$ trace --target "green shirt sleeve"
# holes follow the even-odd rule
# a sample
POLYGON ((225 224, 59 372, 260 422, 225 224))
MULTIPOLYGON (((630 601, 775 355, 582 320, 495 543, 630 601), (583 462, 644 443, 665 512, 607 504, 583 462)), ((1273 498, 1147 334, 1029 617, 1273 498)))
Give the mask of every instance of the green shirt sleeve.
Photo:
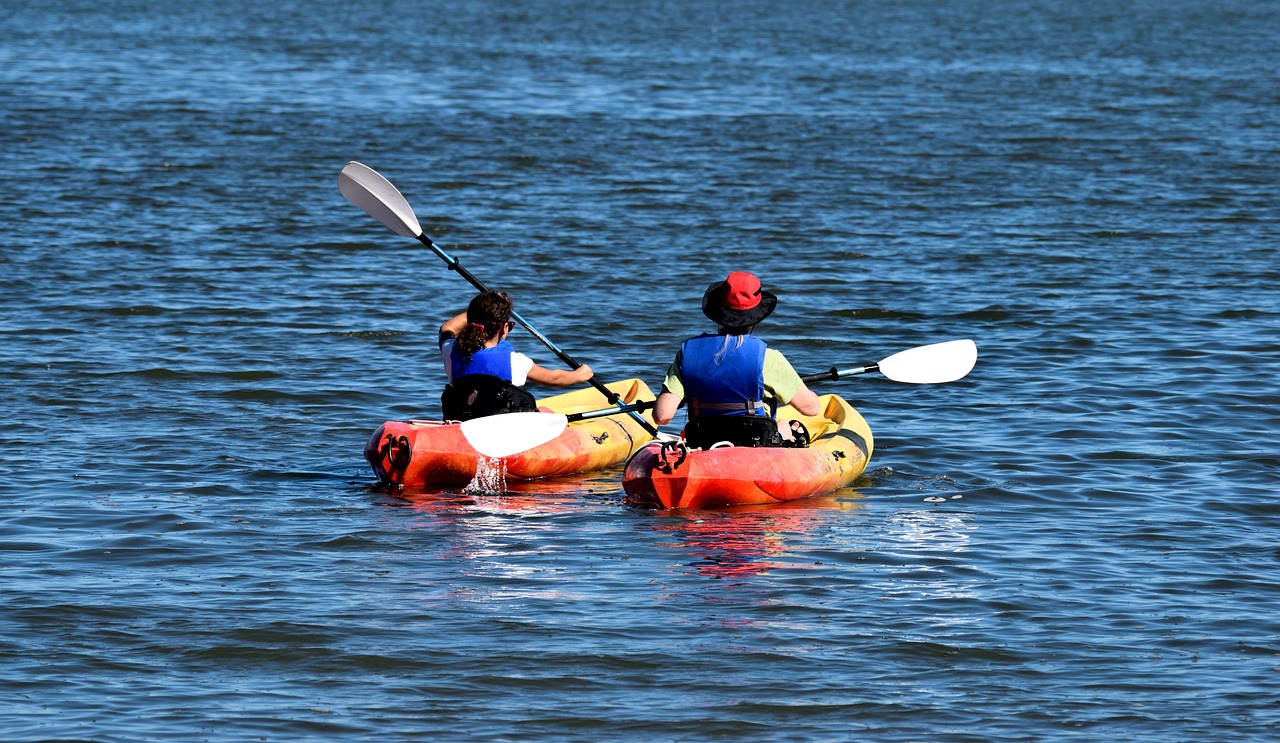
POLYGON ((804 385, 798 374, 786 358, 777 350, 768 347, 765 354, 764 365, 764 381, 766 392, 776 398, 780 404, 788 404, 794 396, 804 385))
POLYGON ((679 375, 679 371, 681 364, 681 351, 678 350, 676 354, 675 359, 669 368, 663 383, 663 388, 667 391, 683 399, 684 395, 683 383, 679 375))

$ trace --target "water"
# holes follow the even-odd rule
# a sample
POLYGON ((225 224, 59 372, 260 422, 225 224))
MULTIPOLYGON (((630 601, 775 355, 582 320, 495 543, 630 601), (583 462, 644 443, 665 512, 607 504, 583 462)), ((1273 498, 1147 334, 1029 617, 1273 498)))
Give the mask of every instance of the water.
MULTIPOLYGON (((1280 8, 1269 2, 680 2, 94 3, 53 0, 0 12, 0 138, 7 156, 0 201, 3 516, 0 520, 0 737, 8 741, 373 740, 1273 740, 1280 717, 1277 455, 1280 294, 1276 292, 1280 8), (341 199, 335 177, 349 159, 376 167, 404 191, 429 234, 483 281, 514 293, 524 318, 607 379, 637 375, 656 386, 679 339, 706 329, 697 308, 702 289, 734 268, 756 271, 781 302, 761 333, 803 372, 868 363, 915 345, 971 336, 980 345, 979 367, 963 382, 922 388, 865 376, 823 388, 849 397, 877 433, 872 467, 850 490, 785 506, 728 513, 665 513, 624 507, 616 470, 488 492, 392 494, 376 491, 360 450, 380 421, 436 415, 442 380, 433 357, 435 327, 467 302, 471 288, 415 242, 396 236, 341 199)), ((549 366, 553 356, 522 334, 516 345, 549 366)))

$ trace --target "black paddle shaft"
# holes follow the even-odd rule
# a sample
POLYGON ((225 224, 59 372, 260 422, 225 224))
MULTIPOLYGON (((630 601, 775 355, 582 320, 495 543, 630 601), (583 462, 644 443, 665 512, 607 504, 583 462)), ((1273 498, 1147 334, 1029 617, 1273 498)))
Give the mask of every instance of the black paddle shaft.
POLYGON ((567 421, 572 422, 616 415, 622 413, 629 413, 642 411, 652 409, 657 402, 653 400, 649 400, 625 405, 617 405, 611 408, 570 414, 565 417, 567 421))
POLYGON ((800 380, 806 384, 824 381, 834 381, 839 379, 843 376, 849 376, 866 373, 873 373, 879 370, 879 364, 874 364, 869 366, 846 370, 842 371, 833 366, 829 371, 825 372, 802 376, 800 380))

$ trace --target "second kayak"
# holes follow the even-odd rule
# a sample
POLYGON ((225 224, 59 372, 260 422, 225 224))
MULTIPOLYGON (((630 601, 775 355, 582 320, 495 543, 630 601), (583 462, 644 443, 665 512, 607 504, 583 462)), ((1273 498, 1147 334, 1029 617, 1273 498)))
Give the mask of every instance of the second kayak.
POLYGON ((866 468, 874 447, 872 432, 863 417, 844 400, 834 394, 820 397, 821 410, 819 416, 804 416, 788 406, 778 410, 778 420, 798 420, 806 427, 812 440, 806 448, 757 448, 726 445, 704 449, 686 449, 681 442, 651 441, 631 458, 622 477, 628 503, 661 508, 710 508, 783 502, 825 493, 850 485, 866 468))
MULTIPOLYGON (((381 483, 403 486, 463 486, 475 479, 480 456, 464 437, 457 422, 413 421, 386 421, 372 434, 363 452, 381 483)), ((557 438, 529 450, 503 459, 506 477, 518 479, 533 479, 584 472, 620 464, 654 437, 634 419, 626 414, 572 422, 557 438)), ((606 408, 611 404, 599 390, 586 388, 538 400, 539 409, 546 412, 569 414, 606 408)), ((654 400, 654 395, 640 379, 628 379, 606 385, 625 404, 654 400)), ((647 411, 644 416, 652 425, 652 415, 647 411)))

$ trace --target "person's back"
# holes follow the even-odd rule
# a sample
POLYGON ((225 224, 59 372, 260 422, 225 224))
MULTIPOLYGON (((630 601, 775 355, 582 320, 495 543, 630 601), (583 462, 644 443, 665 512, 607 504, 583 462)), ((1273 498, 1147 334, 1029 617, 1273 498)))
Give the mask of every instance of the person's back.
POLYGON ((510 319, 514 303, 505 293, 488 291, 476 295, 469 304, 467 310, 446 321, 440 328, 439 345, 448 382, 441 396, 443 419, 463 421, 486 416, 514 412, 535 412, 537 408, 535 397, 523 388, 527 381, 561 387, 591 378, 591 369, 584 364, 574 371, 545 369, 514 349, 506 339, 514 324, 510 319))
POLYGON ((670 368, 655 408, 655 419, 660 425, 670 421, 683 398, 688 404, 688 423, 685 430, 685 441, 694 448, 706 448, 723 441, 740 446, 804 446, 808 437, 795 438, 791 426, 781 431, 774 417, 779 404, 789 404, 806 415, 818 414, 818 398, 804 384, 784 356, 751 334, 755 326, 776 308, 777 297, 761 289, 758 279, 750 273, 732 272, 725 281, 713 284, 703 296, 703 313, 717 324, 717 334, 704 334, 685 341, 670 368))

